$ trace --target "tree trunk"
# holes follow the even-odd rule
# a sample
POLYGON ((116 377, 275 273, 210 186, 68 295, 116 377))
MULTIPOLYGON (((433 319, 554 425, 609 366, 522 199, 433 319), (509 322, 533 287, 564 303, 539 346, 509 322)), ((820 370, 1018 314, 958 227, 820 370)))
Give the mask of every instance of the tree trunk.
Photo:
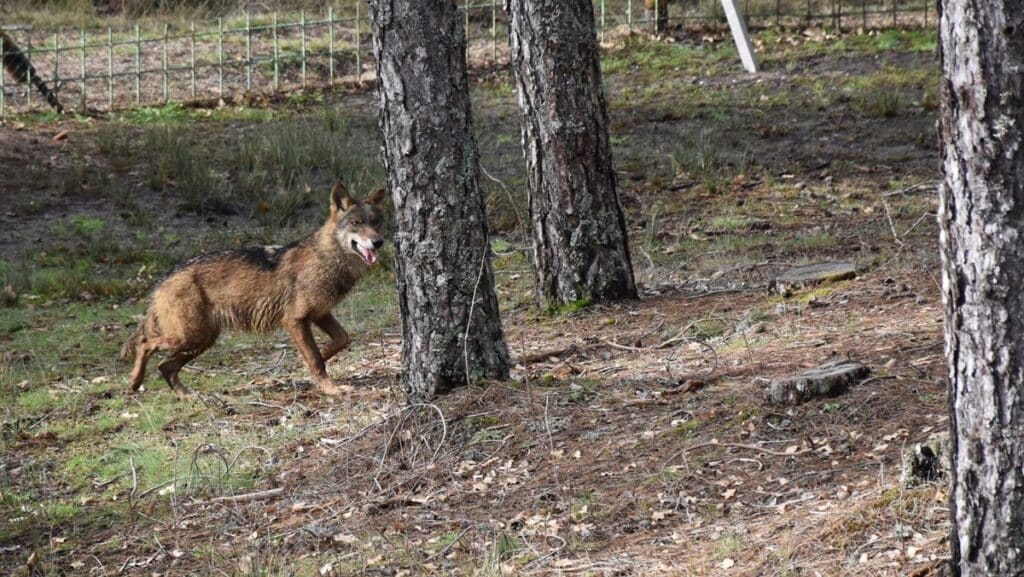
POLYGON ((375 50, 379 73, 380 123, 383 140, 383 157, 395 210, 397 279, 403 330, 403 384, 410 400, 423 400, 462 384, 485 378, 507 379, 509 361, 494 290, 485 207, 480 189, 477 144, 474 137, 466 71, 464 32, 453 0, 370 0, 375 50))
POLYGON ((956 575, 999 576, 1024 575, 1024 329, 1024 133, 1024 0, 944 0, 940 25, 943 76, 941 122, 945 179, 941 192, 939 220, 943 270, 943 292, 946 321, 946 351, 949 364, 953 467, 951 499, 953 570, 956 575))
POLYGON ((538 296, 550 306, 581 301, 611 301, 636 297, 624 217, 619 201, 609 139, 608 122, 601 80, 599 53, 591 0, 508 0, 511 49, 523 118, 522 139, 529 172, 529 203, 533 228, 534 254, 538 296))

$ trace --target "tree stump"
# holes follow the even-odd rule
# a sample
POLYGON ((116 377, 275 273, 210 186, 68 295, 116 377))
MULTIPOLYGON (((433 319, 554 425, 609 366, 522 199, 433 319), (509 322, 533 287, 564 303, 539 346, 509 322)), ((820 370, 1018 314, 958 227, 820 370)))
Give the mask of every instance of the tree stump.
POLYGON ((905 487, 911 487, 929 482, 943 480, 948 478, 951 449, 949 433, 940 433, 932 436, 925 442, 919 443, 905 449, 902 456, 902 465, 901 484, 905 487))
POLYGON ((818 397, 840 395, 851 385, 865 378, 870 372, 869 368, 858 362, 846 360, 834 360, 795 375, 772 381, 764 392, 766 403, 778 405, 797 405, 818 397))
POLYGON ((787 295, 797 290, 825 283, 855 278, 857 274, 857 265, 852 262, 826 262, 795 267, 785 271, 769 283, 769 294, 776 294, 787 295))

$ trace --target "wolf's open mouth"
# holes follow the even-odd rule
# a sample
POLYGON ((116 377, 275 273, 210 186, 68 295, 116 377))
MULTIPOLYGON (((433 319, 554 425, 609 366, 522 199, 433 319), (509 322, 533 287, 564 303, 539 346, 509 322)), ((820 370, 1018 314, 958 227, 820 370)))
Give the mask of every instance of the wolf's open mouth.
POLYGON ((363 259, 366 264, 371 265, 375 264, 377 261, 377 251, 371 247, 371 248, 364 247, 362 244, 353 239, 352 244, 353 250, 363 259))

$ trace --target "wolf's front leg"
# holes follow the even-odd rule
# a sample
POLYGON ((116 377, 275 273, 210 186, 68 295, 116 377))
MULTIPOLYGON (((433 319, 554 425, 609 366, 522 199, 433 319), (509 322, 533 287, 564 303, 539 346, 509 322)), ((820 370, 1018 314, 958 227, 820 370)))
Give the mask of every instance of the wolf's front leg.
POLYGON ((337 395, 342 391, 327 374, 325 363, 318 350, 312 332, 310 322, 305 319, 297 319, 286 322, 284 327, 291 337, 311 373, 318 388, 323 393, 329 395, 337 395))
POLYGON ((329 313, 314 320, 315 324, 333 339, 326 344, 321 352, 321 356, 325 363, 349 346, 351 340, 349 335, 332 314, 329 313))

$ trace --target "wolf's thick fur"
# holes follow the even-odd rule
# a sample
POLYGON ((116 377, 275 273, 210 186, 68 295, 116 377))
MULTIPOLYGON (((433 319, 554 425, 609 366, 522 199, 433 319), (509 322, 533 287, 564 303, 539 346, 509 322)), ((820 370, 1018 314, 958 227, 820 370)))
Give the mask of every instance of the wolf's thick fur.
POLYGON ((339 390, 326 373, 325 362, 348 346, 351 339, 330 311, 352 289, 356 282, 377 259, 377 251, 383 243, 380 230, 382 219, 378 205, 383 199, 383 189, 362 202, 354 201, 339 182, 331 192, 330 214, 325 224, 311 236, 287 246, 265 246, 204 254, 182 264, 161 281, 153 292, 149 308, 135 332, 123 346, 120 356, 135 359, 130 390, 137 391, 144 379, 148 357, 157 350, 167 350, 171 355, 157 366, 174 393, 183 395, 186 391, 178 376, 181 367, 212 346, 223 329, 267 332, 279 327, 287 331, 322 392, 333 395, 339 390), (314 324, 331 337, 322 351, 318 350, 312 331, 314 324))

